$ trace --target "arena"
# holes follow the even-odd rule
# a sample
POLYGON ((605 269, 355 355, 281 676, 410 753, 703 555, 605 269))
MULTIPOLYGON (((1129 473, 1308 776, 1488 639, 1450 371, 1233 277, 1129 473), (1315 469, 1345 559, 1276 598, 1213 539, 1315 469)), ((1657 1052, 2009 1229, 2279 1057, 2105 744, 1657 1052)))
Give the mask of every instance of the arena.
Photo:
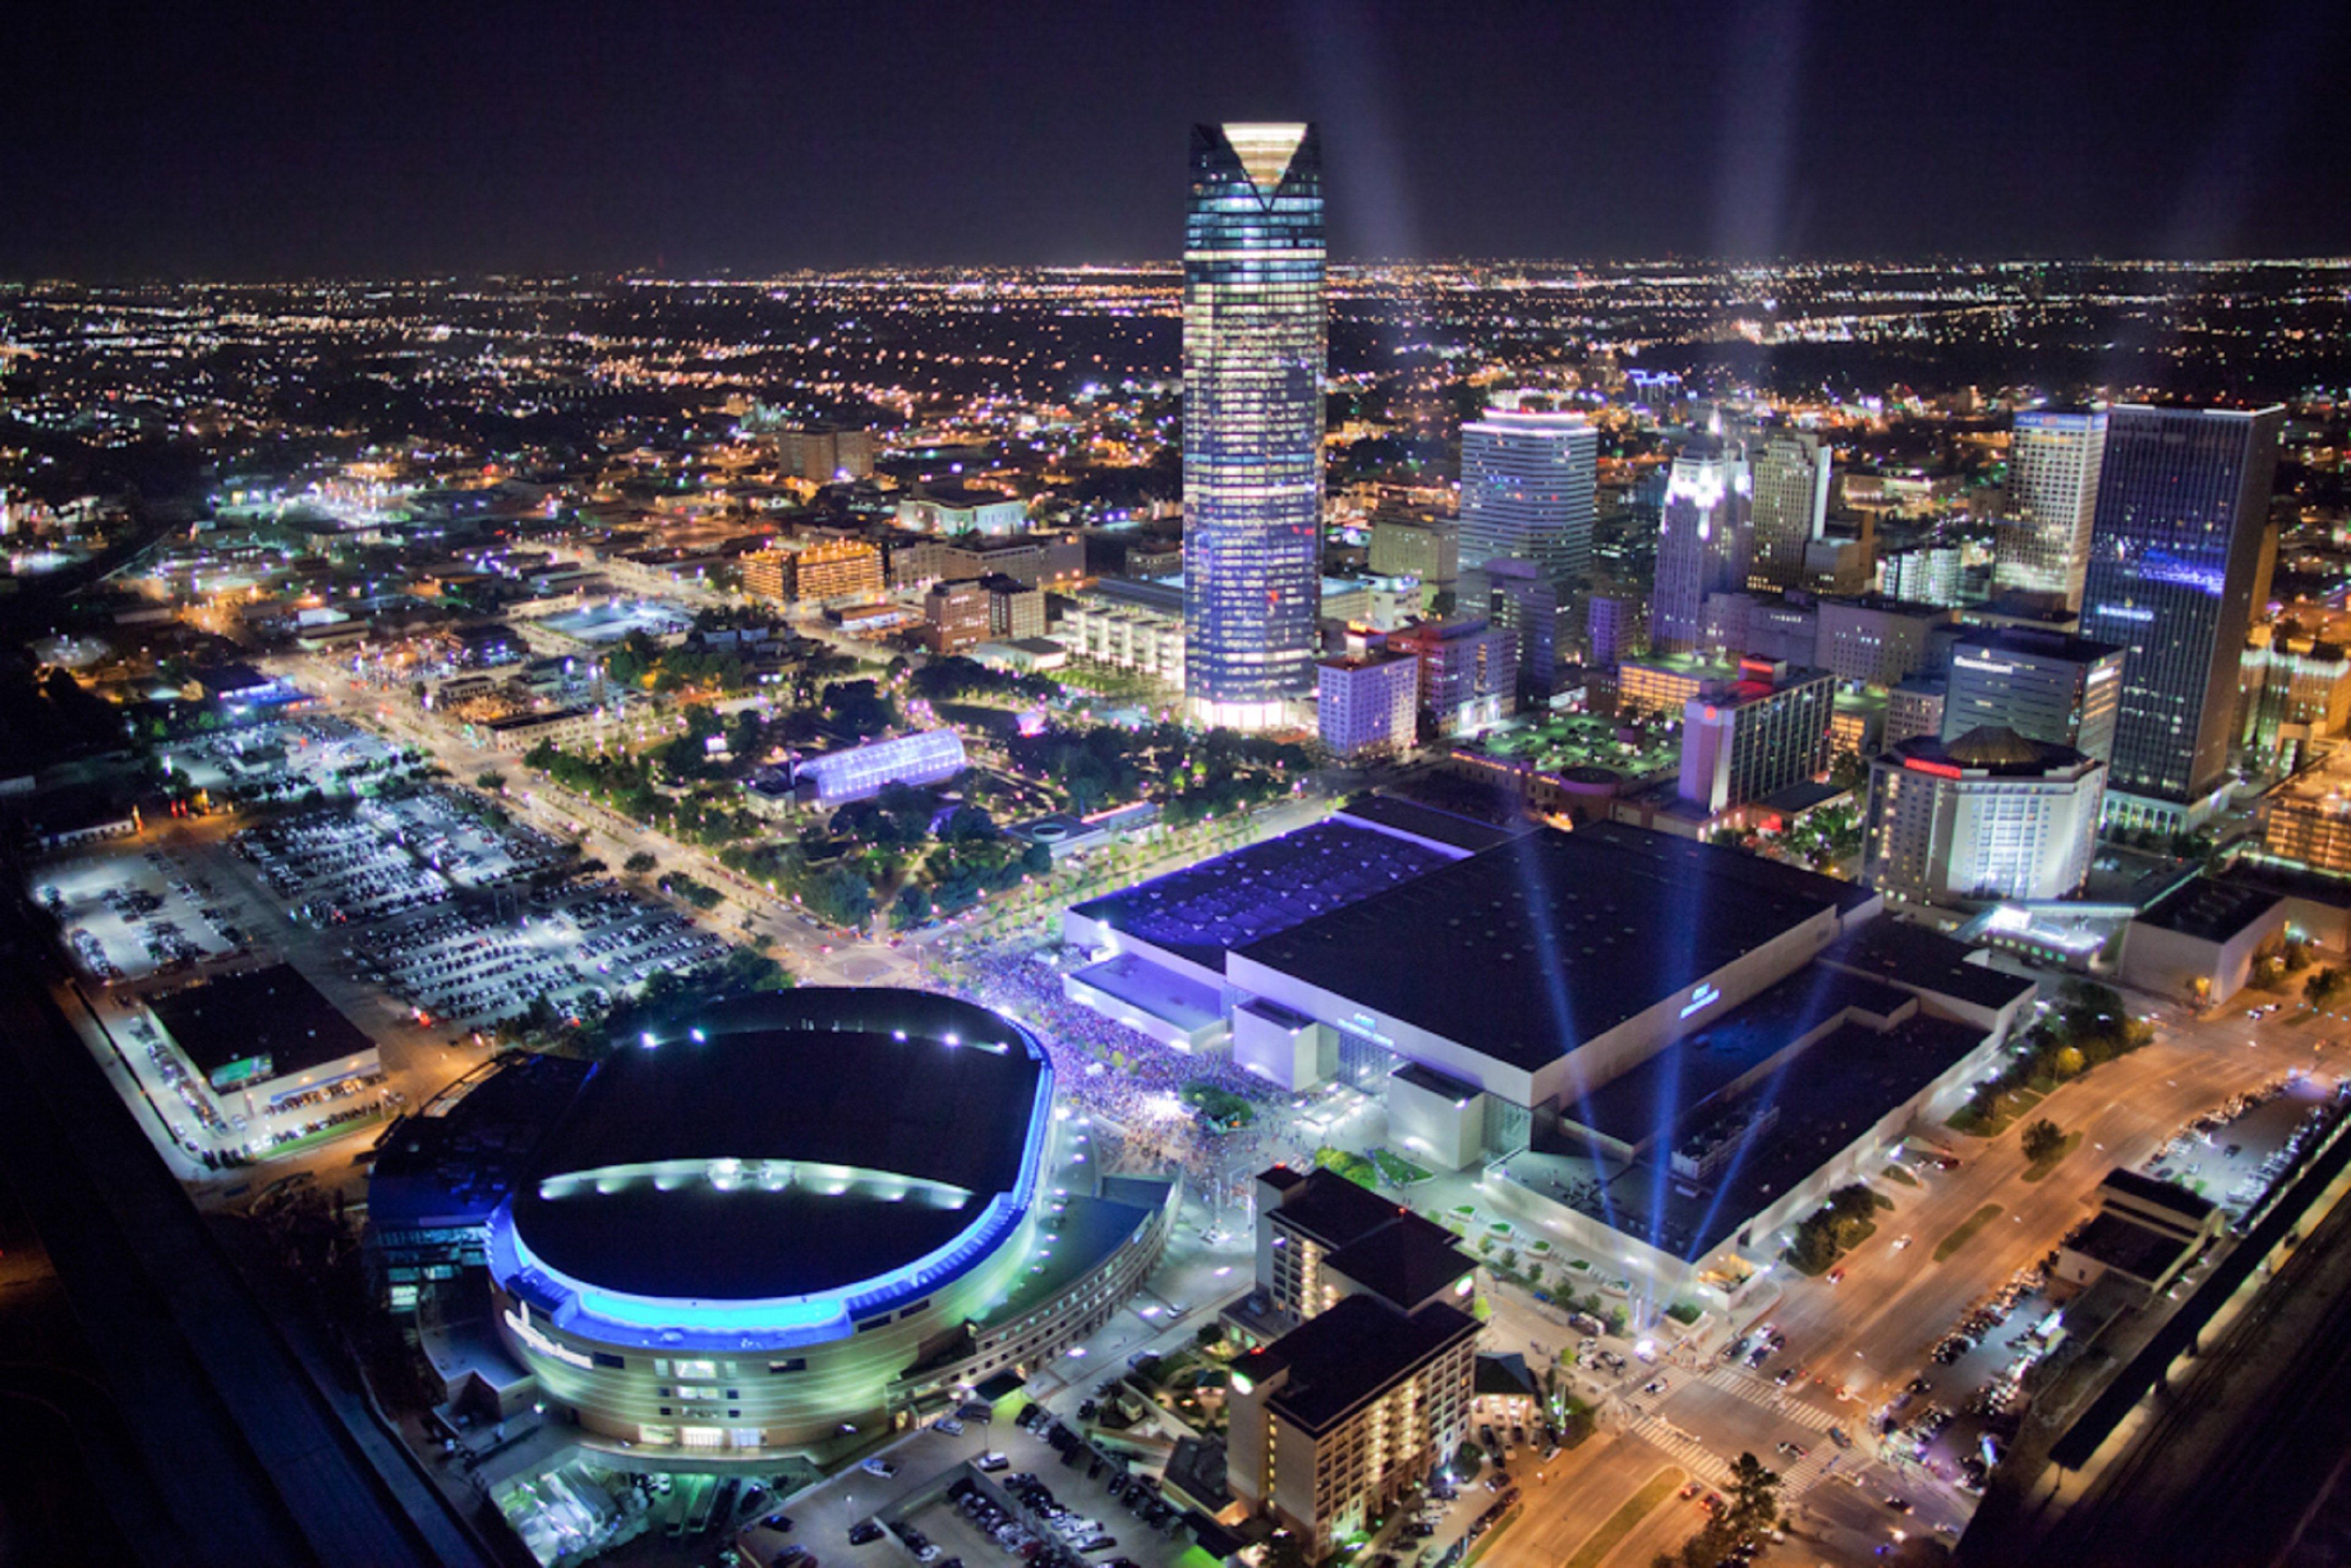
POLYGON ((649 1459, 664 1450, 747 1459, 833 1450, 998 1372, 1026 1370, 1102 1324, 1157 1263, 1175 1204, 1172 1183, 1107 1177, 1084 1193, 1043 1186, 1055 1160, 1054 1076, 1040 1041, 1020 1026, 969 1002, 904 990, 810 988, 719 1002, 673 1030, 625 1043, 588 1075, 486 1222, 486 1255, 499 1336, 538 1381, 549 1411, 649 1459))

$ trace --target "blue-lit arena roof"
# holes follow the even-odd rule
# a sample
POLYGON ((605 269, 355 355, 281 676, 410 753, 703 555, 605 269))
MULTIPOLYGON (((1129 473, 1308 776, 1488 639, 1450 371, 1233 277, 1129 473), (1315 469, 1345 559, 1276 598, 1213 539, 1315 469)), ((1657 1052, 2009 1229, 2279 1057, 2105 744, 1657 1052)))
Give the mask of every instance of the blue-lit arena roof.
POLYGON ((718 1003, 647 1046, 625 1043, 591 1075, 489 1227, 488 1264, 499 1283, 559 1328, 596 1341, 651 1347, 781 1348, 845 1338, 861 1321, 917 1301, 977 1268, 1019 1235, 1037 1188, 1050 1128, 1052 1075, 1042 1047, 1018 1023, 955 998, 904 990, 809 988, 718 1003))

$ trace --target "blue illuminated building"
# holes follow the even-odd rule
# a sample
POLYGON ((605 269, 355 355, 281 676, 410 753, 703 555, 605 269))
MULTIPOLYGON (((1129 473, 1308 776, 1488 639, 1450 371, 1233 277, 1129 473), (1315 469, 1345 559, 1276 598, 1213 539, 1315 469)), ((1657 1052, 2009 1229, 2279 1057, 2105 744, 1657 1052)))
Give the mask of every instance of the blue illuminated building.
POLYGON ((882 740, 804 761, 796 769, 796 783, 813 793, 816 804, 824 809, 874 796, 889 784, 925 785, 950 780, 967 767, 967 755, 959 736, 951 729, 936 729, 882 740))
POLYGON ((2251 619, 2283 413, 2280 406, 2251 411, 2121 405, 2108 414, 2080 626, 2081 636, 2127 649, 2114 744, 2108 815, 2134 825, 2182 828, 2225 778, 2231 722, 2238 697, 2237 664, 2251 619))
MULTIPOLYGON (((616 1044, 518 1159, 506 1148, 482 1232, 493 1317, 506 1350, 534 1376, 549 1414, 601 1439, 724 1460, 825 1453, 853 1436, 1003 1372, 1025 1375, 1104 1323, 1158 1263, 1175 1206, 1172 1182, 1094 1176, 1059 1139, 1050 1063, 1038 1040, 1015 1020, 951 998, 887 988, 810 988, 708 1004, 684 1021, 616 1044)), ((417 1192, 402 1212, 456 1214, 465 1207, 417 1192)), ((456 1186, 460 1160, 409 1172, 456 1186)))
POLYGON ((1186 241, 1183 326, 1186 685, 1195 713, 1205 721, 1260 729, 1295 721, 1314 684, 1322 490, 1323 382, 1326 352, 1324 220, 1319 139, 1311 124, 1195 125, 1186 241))

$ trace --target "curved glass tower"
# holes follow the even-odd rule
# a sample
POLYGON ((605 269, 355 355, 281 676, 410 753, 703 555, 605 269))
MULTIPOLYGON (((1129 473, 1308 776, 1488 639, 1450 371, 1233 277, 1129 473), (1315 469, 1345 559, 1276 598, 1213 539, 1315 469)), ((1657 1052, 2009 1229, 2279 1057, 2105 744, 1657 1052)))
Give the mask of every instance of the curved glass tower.
POLYGON ((1318 611, 1325 351, 1325 246, 1319 140, 1309 123, 1195 125, 1186 243, 1183 332, 1186 679, 1192 713, 1204 722, 1256 729, 1298 722, 1313 684, 1318 611))

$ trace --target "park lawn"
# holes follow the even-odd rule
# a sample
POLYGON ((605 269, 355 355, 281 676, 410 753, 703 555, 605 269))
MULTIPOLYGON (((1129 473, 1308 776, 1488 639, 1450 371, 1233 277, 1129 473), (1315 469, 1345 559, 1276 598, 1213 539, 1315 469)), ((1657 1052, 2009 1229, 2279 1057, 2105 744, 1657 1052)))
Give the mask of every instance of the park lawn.
POLYGON ((1597 1568, 1643 1520, 1682 1485, 1686 1478, 1680 1469, 1668 1466, 1660 1470, 1593 1532, 1568 1560, 1564 1568, 1597 1568))
POLYGON ((1933 1261, 1943 1261, 1961 1248, 1986 1225, 2004 1212, 2003 1206, 1996 1203, 1988 1203, 1948 1235, 1938 1246, 1933 1255, 1933 1261))
POLYGON ((2083 1132, 2077 1131, 2066 1135, 2061 1146, 2052 1155, 2043 1159, 2032 1161, 2023 1175, 2023 1179, 2029 1183, 2036 1183, 2043 1179, 2080 1145, 2084 1136, 2083 1132))

